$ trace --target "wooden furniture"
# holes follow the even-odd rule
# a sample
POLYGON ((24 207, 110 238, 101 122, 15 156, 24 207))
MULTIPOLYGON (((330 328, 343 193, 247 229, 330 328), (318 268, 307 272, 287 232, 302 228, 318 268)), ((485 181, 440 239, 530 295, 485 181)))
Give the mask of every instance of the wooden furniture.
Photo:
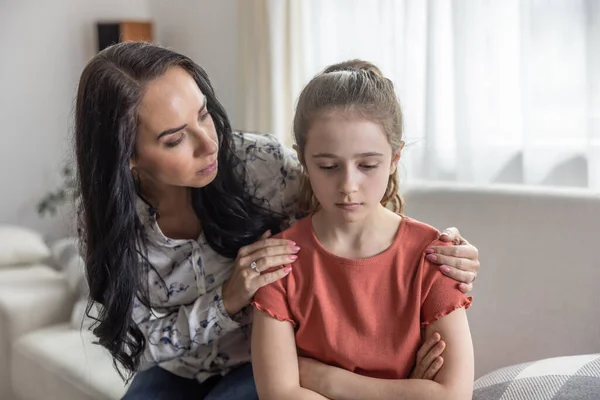
POLYGON ((97 23, 98 52, 113 44, 125 41, 142 41, 153 42, 153 26, 152 22, 146 21, 118 21, 116 22, 107 22, 97 23))

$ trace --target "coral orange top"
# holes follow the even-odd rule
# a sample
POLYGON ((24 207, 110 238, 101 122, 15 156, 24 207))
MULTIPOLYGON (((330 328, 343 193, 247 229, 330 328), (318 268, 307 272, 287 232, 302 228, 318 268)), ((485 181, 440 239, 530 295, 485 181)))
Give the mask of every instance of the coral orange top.
POLYGON ((407 379, 416 361, 416 354, 421 344, 421 328, 460 307, 469 308, 472 300, 458 290, 458 283, 442 274, 437 266, 425 259, 425 249, 433 245, 444 245, 437 240, 439 232, 427 225, 403 216, 393 244, 381 254, 365 259, 347 259, 332 254, 320 244, 312 228, 311 216, 300 221, 278 236, 297 242, 301 249, 290 273, 283 279, 260 289, 255 296, 253 305, 277 319, 291 322, 294 326, 298 354, 366 376, 387 379, 407 379))

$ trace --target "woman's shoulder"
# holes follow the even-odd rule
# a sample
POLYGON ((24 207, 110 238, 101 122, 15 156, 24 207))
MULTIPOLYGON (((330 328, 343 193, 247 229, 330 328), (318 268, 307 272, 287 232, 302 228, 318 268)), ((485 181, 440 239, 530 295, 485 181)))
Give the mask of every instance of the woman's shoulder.
POLYGON ((275 135, 266 133, 264 134, 244 132, 233 132, 233 136, 234 150, 237 156, 246 161, 262 160, 263 161, 277 160, 281 161, 285 157, 296 156, 292 154, 286 154, 289 152, 275 135))
POLYGON ((241 161, 244 169, 246 181, 246 188, 251 195, 258 200, 259 204, 275 212, 284 214, 289 217, 295 217, 298 210, 298 198, 301 167, 295 152, 285 146, 273 134, 262 134, 239 132, 233 132, 234 151, 241 161))
POLYGON ((260 180, 271 179, 275 174, 279 178, 290 180, 296 180, 301 168, 295 151, 286 147, 278 138, 271 134, 263 134, 239 132, 233 132, 234 152, 241 160, 251 178, 255 178, 260 180))

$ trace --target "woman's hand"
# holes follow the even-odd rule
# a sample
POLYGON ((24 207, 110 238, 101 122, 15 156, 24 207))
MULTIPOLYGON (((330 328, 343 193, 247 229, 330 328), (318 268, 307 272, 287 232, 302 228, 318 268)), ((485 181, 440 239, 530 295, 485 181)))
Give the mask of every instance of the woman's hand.
POLYGON ((410 376, 411 379, 420 379, 433 380, 443 365, 443 359, 441 356, 445 348, 445 342, 441 338, 440 334, 436 332, 436 333, 426 340, 418 351, 417 354, 415 366, 410 376))
POLYGON ((461 237, 459 230, 456 228, 447 228, 440 236, 441 241, 454 243, 452 246, 434 246, 426 250, 428 260, 432 262, 440 265, 440 269, 444 274, 461 283, 458 288, 463 292, 468 294, 473 288, 473 282, 481 265, 478 258, 478 250, 465 239, 461 237))
POLYGON ((239 250, 231 277, 223 284, 222 295, 225 309, 230 316, 234 315, 250 303, 253 296, 259 288, 281 279, 291 271, 291 267, 281 268, 273 272, 261 273, 269 269, 291 263, 296 260, 299 248, 294 242, 287 240, 270 238, 271 233, 267 230, 258 241, 239 250))

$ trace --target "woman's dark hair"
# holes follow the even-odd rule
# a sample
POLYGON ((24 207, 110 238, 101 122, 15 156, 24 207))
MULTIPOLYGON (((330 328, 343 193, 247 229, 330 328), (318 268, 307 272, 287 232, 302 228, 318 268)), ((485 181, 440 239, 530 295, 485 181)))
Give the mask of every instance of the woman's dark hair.
POLYGON ((132 319, 133 299, 142 292, 147 262, 145 240, 141 222, 136 212, 137 184, 130 170, 130 160, 134 156, 137 127, 137 107, 142 97, 146 83, 161 76, 171 67, 181 67, 191 75, 207 99, 207 108, 214 122, 219 141, 219 168, 216 178, 204 188, 191 188, 193 208, 201 221, 204 235, 212 248, 224 257, 235 258, 239 248, 253 242, 267 229, 278 231, 281 218, 258 205, 244 190, 245 170, 234 153, 231 127, 226 112, 215 96, 213 88, 205 71, 186 56, 156 45, 138 42, 125 42, 110 47, 97 54, 87 65, 81 74, 76 103, 75 128, 75 147, 81 202, 79 206, 80 238, 85 261, 90 294, 87 310, 88 315, 95 302, 101 305, 94 332, 100 344, 109 350, 120 373, 119 364, 126 370, 128 379, 136 371, 147 340, 132 319))

